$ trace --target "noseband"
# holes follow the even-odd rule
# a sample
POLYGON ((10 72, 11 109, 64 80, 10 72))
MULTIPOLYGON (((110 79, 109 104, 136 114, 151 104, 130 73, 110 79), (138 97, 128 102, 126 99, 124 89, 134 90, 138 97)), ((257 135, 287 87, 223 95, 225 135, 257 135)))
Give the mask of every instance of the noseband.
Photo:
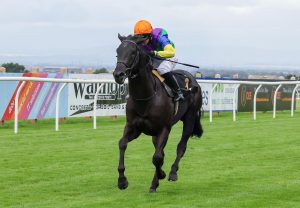
POLYGON ((139 49, 138 45, 134 41, 128 40, 123 40, 122 43, 125 42, 133 43, 135 45, 136 51, 134 59, 131 65, 132 66, 128 66, 124 61, 118 61, 117 64, 123 64, 126 68, 125 72, 126 76, 132 79, 136 78, 138 75, 138 73, 133 73, 133 69, 135 69, 139 62, 140 49, 139 49))

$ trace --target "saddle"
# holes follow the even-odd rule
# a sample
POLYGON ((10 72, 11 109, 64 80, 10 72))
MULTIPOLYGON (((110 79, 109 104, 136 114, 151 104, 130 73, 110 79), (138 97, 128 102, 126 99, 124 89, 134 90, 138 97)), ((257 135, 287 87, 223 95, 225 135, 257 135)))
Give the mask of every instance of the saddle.
MULTIPOLYGON (((175 77, 176 78, 184 97, 186 98, 191 92, 195 93, 198 89, 198 84, 195 80, 193 76, 188 72, 183 70, 175 70, 171 72, 175 77)), ((152 71, 153 75, 157 77, 163 85, 169 97, 174 98, 174 93, 172 89, 164 82, 164 78, 156 71, 158 70, 153 69, 152 71)))

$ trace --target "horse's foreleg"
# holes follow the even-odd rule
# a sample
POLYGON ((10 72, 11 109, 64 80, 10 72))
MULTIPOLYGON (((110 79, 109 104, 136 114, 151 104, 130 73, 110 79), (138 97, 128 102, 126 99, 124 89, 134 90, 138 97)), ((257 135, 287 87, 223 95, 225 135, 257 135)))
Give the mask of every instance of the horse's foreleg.
POLYGON ((155 172, 149 192, 156 192, 156 190, 159 185, 159 179, 164 179, 166 175, 162 169, 161 168, 164 162, 164 151, 163 151, 168 139, 168 137, 170 130, 166 128, 167 129, 163 129, 161 133, 156 137, 153 137, 153 143, 155 147, 155 152, 153 156, 153 160, 152 161, 155 166, 156 169, 155 172))
MULTIPOLYGON (((164 179, 166 176, 165 172, 162 170, 162 167, 163 163, 158 170, 157 173, 158 171, 158 179, 164 179)), ((153 136, 152 139, 153 144, 155 148, 156 151, 158 141, 158 137, 153 136)), ((162 152, 162 157, 164 158, 165 155, 163 149, 162 152)))
POLYGON ((195 120, 194 119, 193 116, 189 116, 188 113, 186 117, 184 120, 182 136, 180 142, 178 143, 177 150, 177 156, 171 168, 171 169, 168 180, 171 181, 177 181, 178 178, 177 173, 177 172, 179 168, 179 163, 182 157, 183 157, 186 150, 188 140, 192 134, 194 126, 194 122, 190 122, 195 120))
POLYGON ((126 189, 128 186, 128 182, 126 177, 124 173, 125 172, 124 157, 128 142, 129 142, 137 138, 140 134, 140 132, 131 127, 130 127, 127 125, 126 125, 123 136, 120 140, 119 143, 119 148, 120 156, 118 170, 119 173, 118 184, 119 189, 126 189))

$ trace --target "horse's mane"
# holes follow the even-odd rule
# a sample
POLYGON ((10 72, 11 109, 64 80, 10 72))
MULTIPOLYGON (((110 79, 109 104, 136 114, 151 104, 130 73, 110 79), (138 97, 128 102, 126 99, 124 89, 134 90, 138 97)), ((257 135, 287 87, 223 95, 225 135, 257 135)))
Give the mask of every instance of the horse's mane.
POLYGON ((146 40, 146 38, 139 35, 133 35, 131 34, 127 36, 123 36, 119 34, 118 35, 118 36, 121 41, 125 40, 129 40, 134 42, 138 44, 139 44, 145 40, 146 40))

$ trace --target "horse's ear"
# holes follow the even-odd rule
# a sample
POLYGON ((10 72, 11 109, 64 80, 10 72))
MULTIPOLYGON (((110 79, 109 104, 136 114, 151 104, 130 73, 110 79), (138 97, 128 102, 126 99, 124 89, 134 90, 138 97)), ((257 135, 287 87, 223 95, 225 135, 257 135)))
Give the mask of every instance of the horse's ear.
POLYGON ((125 36, 121 36, 118 32, 118 37, 121 42, 127 38, 125 36))

